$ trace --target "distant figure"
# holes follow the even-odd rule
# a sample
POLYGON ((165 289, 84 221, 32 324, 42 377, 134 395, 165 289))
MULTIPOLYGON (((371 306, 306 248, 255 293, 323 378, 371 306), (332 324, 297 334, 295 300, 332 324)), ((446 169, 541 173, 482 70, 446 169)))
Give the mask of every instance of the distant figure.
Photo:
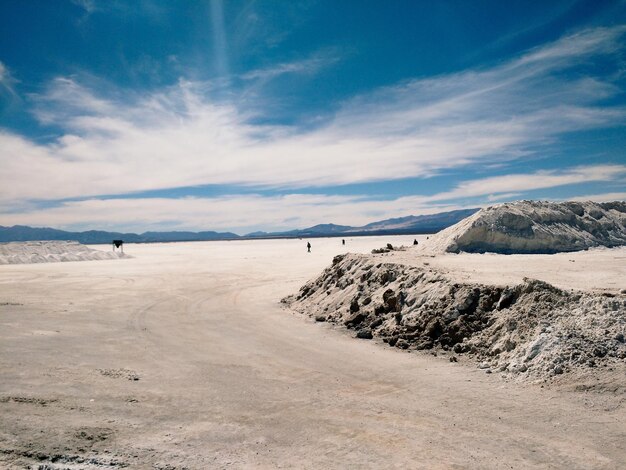
POLYGON ((311 250, 311 246, 310 242, 307 242, 307 250, 310 254, 311 250))
POLYGON ((427 241, 429 239, 428 235, 427 237, 427 241))
POLYGON ((418 245, 418 242, 415 238, 413 244, 414 245, 418 245))
POLYGON ((343 245, 347 244, 345 243, 345 239, 342 239, 342 245, 343 245))
POLYGON ((122 254, 123 252, 123 240, 114 240, 112 241, 113 251, 117 248, 121 249, 122 254))

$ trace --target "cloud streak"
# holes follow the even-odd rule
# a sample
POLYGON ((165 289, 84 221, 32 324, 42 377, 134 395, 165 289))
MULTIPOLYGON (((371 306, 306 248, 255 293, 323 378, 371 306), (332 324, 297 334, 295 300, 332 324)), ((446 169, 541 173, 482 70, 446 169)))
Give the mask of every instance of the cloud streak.
POLYGON ((269 80, 287 74, 314 74, 323 68, 331 65, 339 60, 338 56, 326 53, 326 54, 319 53, 307 59, 277 64, 266 68, 253 70, 242 75, 241 78, 245 80, 269 80))
POLYGON ((514 197, 529 191, 583 183, 613 181, 621 177, 626 177, 626 165, 590 165, 561 170, 539 171, 529 174, 512 174, 479 179, 461 183, 451 191, 443 192, 427 198, 431 201, 444 201, 488 195, 500 194, 501 198, 506 196, 514 197))
POLYGON ((64 228, 92 228, 141 231, 153 229, 168 230, 233 230, 241 234, 260 229, 271 230, 284 230, 315 225, 321 221, 332 221, 343 224, 360 225, 389 216, 403 216, 417 209, 421 213, 432 213, 460 208, 459 204, 418 206, 414 198, 401 198, 390 201, 378 201, 360 196, 335 196, 300 194, 291 194, 284 196, 266 196, 254 195, 207 198, 185 198, 177 199, 163 198, 95 199, 65 202, 57 207, 45 209, 35 209, 14 214, 0 214, 0 225, 21 224, 42 226, 49 225, 64 228))
MULTIPOLYGON (((238 195, 218 197, 158 198, 91 199, 78 201, 66 201, 50 208, 25 207, 10 213, 0 207, 0 225, 24 224, 29 225, 52 225, 69 229, 98 228, 112 230, 134 230, 139 232, 152 229, 185 230, 233 230, 241 234, 259 229, 282 230, 311 226, 321 222, 331 222, 358 226, 386 218, 405 216, 409 214, 426 214, 490 204, 494 200, 510 200, 520 195, 504 192, 509 189, 526 191, 575 184, 604 181, 609 182, 618 180, 626 175, 626 166, 597 165, 556 171, 508 175, 481 179, 462 183, 452 190, 429 196, 411 196, 382 200, 361 195, 338 196, 334 195, 292 194, 279 196, 249 195, 238 195)), ((596 194, 585 199, 600 200, 623 199, 625 193, 596 194)))
POLYGON ((14 87, 15 80, 3 62, 0 61, 0 93, 7 93, 13 97, 17 96, 13 87, 14 87))

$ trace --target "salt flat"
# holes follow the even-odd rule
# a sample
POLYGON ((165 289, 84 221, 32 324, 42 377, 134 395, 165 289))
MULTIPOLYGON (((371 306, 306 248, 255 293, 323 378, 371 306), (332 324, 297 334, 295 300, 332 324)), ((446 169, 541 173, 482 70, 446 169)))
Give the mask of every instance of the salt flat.
MULTIPOLYGON (((626 289, 626 246, 617 248, 595 248, 585 251, 551 254, 525 254, 501 255, 489 253, 479 254, 471 253, 426 255, 418 250, 396 251, 385 255, 385 261, 417 266, 427 263, 459 282, 470 282, 490 284, 509 285, 520 283, 526 277, 539 279, 564 289, 573 289, 586 291, 616 293, 626 289)), ((429 241, 423 241, 422 245, 427 246, 429 241)))
POLYGON ((347 251, 366 252, 387 244, 411 244, 413 236, 353 238, 343 247, 340 239, 313 239, 312 253, 307 253, 304 240, 205 242, 125 246, 132 259, 0 266, 0 463, 7 468, 35 468, 42 463, 51 468, 122 468, 386 468, 618 468, 626 461, 624 393, 599 386, 583 392, 508 383, 462 363, 452 364, 425 354, 404 352, 357 339, 284 310, 278 302, 329 265, 334 255, 347 251))

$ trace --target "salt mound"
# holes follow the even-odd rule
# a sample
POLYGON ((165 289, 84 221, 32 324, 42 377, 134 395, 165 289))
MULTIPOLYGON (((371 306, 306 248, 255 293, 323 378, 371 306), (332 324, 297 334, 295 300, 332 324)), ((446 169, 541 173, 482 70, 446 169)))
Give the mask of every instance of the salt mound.
POLYGON ((412 266, 383 262, 383 258, 370 255, 347 254, 335 257, 332 264, 317 278, 304 285, 296 295, 282 300, 294 310, 313 317, 316 321, 334 323, 356 331, 356 337, 366 339, 378 338, 393 347, 412 350, 431 350, 445 354, 454 354, 452 361, 465 357, 478 364, 480 368, 522 381, 540 381, 569 372, 585 373, 599 366, 623 370, 626 363, 626 294, 602 294, 561 290, 540 280, 527 279, 515 286, 502 286, 455 282, 429 266, 412 266))
POLYGON ((119 252, 94 250, 86 246, 74 241, 31 241, 29 242, 13 242, 0 244, 0 265, 5 264, 23 264, 56 262, 77 261, 104 260, 124 258, 129 256, 119 252))
POLYGON ((432 237, 421 249, 433 253, 451 252, 456 253, 463 251, 477 253, 491 252, 506 254, 520 253, 531 254, 546 254, 584 250, 593 247, 613 247, 626 245, 626 202, 620 201, 603 203, 587 202, 565 202, 559 203, 543 201, 519 201, 485 208, 432 237))

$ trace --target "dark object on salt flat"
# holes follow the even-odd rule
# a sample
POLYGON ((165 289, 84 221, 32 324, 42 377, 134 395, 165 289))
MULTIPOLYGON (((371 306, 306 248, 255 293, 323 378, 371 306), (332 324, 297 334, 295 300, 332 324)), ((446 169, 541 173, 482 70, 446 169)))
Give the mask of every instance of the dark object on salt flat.
POLYGON ((121 249, 121 250, 123 254, 123 240, 113 240, 112 243, 113 247, 113 251, 115 251, 116 248, 121 249))

